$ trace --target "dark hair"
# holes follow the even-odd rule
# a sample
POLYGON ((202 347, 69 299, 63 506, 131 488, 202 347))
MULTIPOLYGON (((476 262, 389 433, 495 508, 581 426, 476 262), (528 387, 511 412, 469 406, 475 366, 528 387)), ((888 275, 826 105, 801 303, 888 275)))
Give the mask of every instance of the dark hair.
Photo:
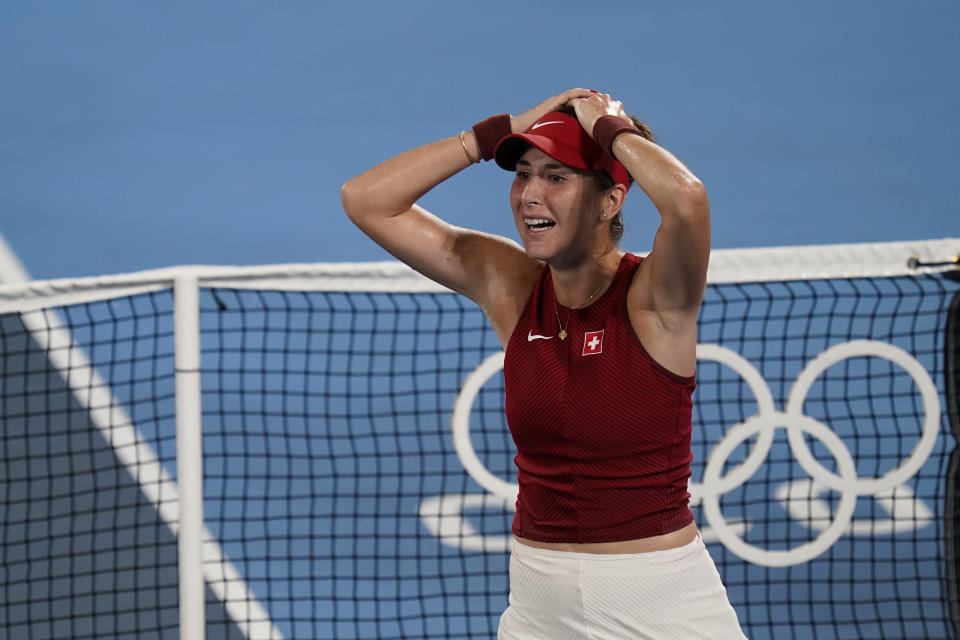
MULTIPOLYGON (((613 178, 603 170, 591 171, 598 194, 603 194, 614 186, 613 178)), ((622 212, 618 211, 611 220, 609 228, 611 237, 615 243, 619 244, 622 239, 624 231, 622 212)), ((656 142, 655 136, 649 126, 634 115, 627 116, 643 138, 652 142, 656 142)), ((576 118, 575 109, 568 105, 564 105, 554 110, 576 118)))

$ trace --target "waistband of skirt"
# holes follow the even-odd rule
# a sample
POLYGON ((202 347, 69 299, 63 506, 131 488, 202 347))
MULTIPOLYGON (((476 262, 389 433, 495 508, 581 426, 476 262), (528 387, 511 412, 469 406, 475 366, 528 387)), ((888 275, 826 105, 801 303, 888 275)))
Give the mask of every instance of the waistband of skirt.
POLYGON ((675 560, 686 556, 705 546, 699 531, 696 536, 691 542, 678 547, 662 550, 620 554, 593 553, 546 549, 523 544, 512 536, 510 543, 512 553, 529 558, 547 558, 558 561, 571 560, 584 560, 600 562, 613 561, 648 561, 652 563, 675 560))

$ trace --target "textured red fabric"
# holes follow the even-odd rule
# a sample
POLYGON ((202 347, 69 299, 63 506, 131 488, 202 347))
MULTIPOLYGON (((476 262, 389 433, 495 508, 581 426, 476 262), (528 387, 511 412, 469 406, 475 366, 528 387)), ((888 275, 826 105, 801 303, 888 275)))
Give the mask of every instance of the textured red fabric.
POLYGON ((577 118, 560 112, 549 112, 532 125, 527 132, 507 136, 499 141, 494 152, 494 159, 499 166, 509 171, 514 171, 518 160, 531 144, 561 163, 575 168, 605 171, 615 183, 622 184, 628 190, 632 179, 629 173, 621 163, 599 146, 580 124, 577 118))
POLYGON ((619 117, 611 115, 605 115, 597 119, 594 124, 592 135, 597 144, 611 156, 613 156, 613 143, 618 136, 624 133, 635 135, 641 135, 641 133, 631 124, 619 117))
POLYGON ((505 113, 492 116, 475 124, 472 129, 476 139, 480 153, 481 159, 486 160, 492 159, 497 145, 504 137, 508 136, 512 133, 510 115, 505 113))
POLYGON ((516 536, 544 542, 609 542, 643 538, 675 531, 693 521, 687 488, 692 456, 690 447, 692 402, 695 379, 676 376, 651 359, 630 325, 626 307, 627 291, 642 258, 626 253, 611 286, 598 301, 580 310, 558 307, 568 335, 565 341, 560 340, 550 268, 544 268, 507 347, 504 368, 507 418, 517 449, 519 492, 513 526, 516 536))

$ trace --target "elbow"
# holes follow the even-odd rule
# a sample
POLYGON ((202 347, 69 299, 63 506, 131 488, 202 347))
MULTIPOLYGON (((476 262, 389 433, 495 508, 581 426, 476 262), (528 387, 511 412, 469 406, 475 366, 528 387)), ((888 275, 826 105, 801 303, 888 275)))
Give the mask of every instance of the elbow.
POLYGON ((340 192, 342 207, 348 218, 357 226, 365 231, 379 220, 397 215, 406 209, 386 197, 377 183, 367 179, 365 175, 360 175, 349 180, 341 186, 340 192))
POLYGON ((684 218, 693 223, 709 224, 710 205, 706 190, 702 182, 694 176, 688 176, 683 182, 677 192, 677 205, 676 209, 684 218))
POLYGON ((361 219, 363 207, 362 205, 361 190, 356 183, 356 177, 342 184, 340 190, 341 200, 343 209, 349 219, 357 225, 361 219))

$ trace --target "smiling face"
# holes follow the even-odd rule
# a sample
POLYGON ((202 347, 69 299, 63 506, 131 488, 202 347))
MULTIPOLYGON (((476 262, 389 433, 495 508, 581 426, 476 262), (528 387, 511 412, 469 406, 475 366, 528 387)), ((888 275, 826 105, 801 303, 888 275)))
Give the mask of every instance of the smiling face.
POLYGON ((559 162, 535 147, 531 147, 517 161, 515 177, 511 188, 510 199, 516 225, 526 252, 532 258, 556 264, 573 263, 589 255, 595 245, 600 219, 600 210, 593 177, 589 171, 572 168, 559 162))

